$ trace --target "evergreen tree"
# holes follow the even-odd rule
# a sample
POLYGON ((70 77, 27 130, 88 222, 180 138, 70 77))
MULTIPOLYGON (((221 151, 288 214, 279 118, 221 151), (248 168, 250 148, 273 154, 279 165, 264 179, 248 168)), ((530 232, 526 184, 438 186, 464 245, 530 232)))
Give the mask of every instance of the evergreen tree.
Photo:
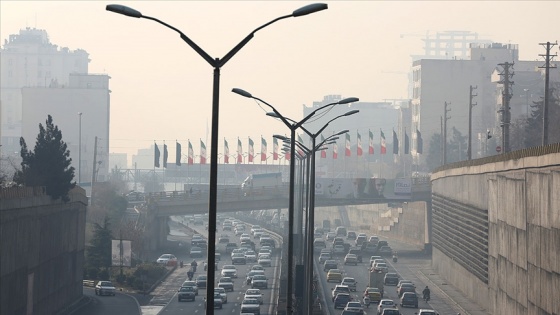
MULTIPOLYGON (((534 101, 532 105, 530 105, 531 109, 531 113, 525 124, 525 130, 524 147, 526 148, 542 145, 543 114, 544 98, 542 98, 538 101, 534 101)), ((552 82, 550 89, 550 97, 548 109, 548 143, 555 143, 560 142, 560 124, 556 123, 560 120, 560 82, 552 82)))
POLYGON ((87 249, 86 260, 88 266, 95 268, 100 269, 104 267, 107 268, 111 266, 112 237, 112 233, 110 229, 110 221, 108 217, 105 217, 103 225, 96 223, 94 225, 94 230, 92 239, 87 249))
POLYGON ((46 121, 46 128, 39 124, 39 132, 36 142, 34 151, 29 151, 26 143, 23 137, 20 138, 20 144, 21 148, 20 155, 22 159, 21 166, 21 170, 18 170, 14 176, 14 181, 20 185, 31 186, 45 186, 47 195, 51 196, 52 200, 61 199, 65 202, 69 201, 68 193, 76 184, 72 181, 74 177, 74 167, 70 166, 72 159, 69 158, 70 152, 67 148, 66 144, 62 139, 62 133, 54 123, 50 114, 46 121))
POLYGON ((460 131, 453 126, 452 131, 452 137, 447 146, 447 163, 451 163, 466 160, 468 155, 466 154, 468 145, 467 142, 467 137, 462 135, 460 131))
POLYGON ((433 134, 430 140, 429 150, 427 156, 426 160, 426 164, 427 168, 431 171, 441 165, 442 157, 442 153, 441 142, 442 138, 441 134, 437 133, 438 134, 433 134))

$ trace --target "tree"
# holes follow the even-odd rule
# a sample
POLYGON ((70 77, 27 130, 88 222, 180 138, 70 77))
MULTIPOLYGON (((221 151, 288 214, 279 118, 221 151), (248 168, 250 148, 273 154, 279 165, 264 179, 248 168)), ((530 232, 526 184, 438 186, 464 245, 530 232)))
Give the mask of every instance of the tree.
POLYGON ((108 217, 105 217, 103 225, 96 223, 94 224, 94 228, 93 237, 87 249, 86 259, 87 265, 93 268, 100 269, 104 267, 107 268, 111 266, 112 237, 112 233, 110 227, 110 222, 108 217))
POLYGON ((31 186, 45 186, 47 195, 51 196, 52 200, 61 199, 65 202, 69 201, 68 192, 75 187, 75 182, 72 182, 74 175, 74 167, 70 166, 72 159, 69 157, 70 153, 65 142, 62 139, 62 133, 54 123, 50 114, 46 121, 46 128, 39 124, 39 132, 35 146, 34 151, 29 151, 26 143, 23 137, 20 138, 20 144, 21 148, 20 155, 22 159, 21 166, 21 170, 16 171, 14 177, 14 181, 20 185, 31 186))
POLYGON ((460 131, 453 126, 452 131, 452 137, 447 146, 447 163, 451 163, 466 160, 468 155, 466 154, 468 145, 467 144, 467 137, 462 135, 460 131))
MULTIPOLYGON (((532 105, 530 105, 531 109, 531 114, 528 118, 525 125, 525 130, 524 147, 526 148, 542 145, 542 127, 544 98, 542 98, 538 101, 534 101, 532 105)), ((550 90, 550 96, 548 112, 548 142, 553 143, 560 142, 560 124, 556 123, 560 120, 560 82, 552 82, 550 90)))
POLYGON ((440 133, 436 133, 438 134, 433 134, 430 140, 429 150, 427 156, 426 161, 426 165, 430 171, 440 166, 442 161, 442 150, 441 143, 442 137, 440 133))

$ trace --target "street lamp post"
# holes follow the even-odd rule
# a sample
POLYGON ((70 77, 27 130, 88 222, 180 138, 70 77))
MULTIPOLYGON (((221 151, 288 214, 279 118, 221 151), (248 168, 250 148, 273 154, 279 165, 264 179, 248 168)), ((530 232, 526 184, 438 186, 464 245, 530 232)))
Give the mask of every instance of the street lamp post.
POLYGON ((292 314, 292 298, 293 276, 293 234, 294 212, 294 200, 295 150, 295 131, 311 118, 317 112, 327 107, 341 104, 345 104, 358 101, 360 99, 353 97, 348 98, 322 106, 318 108, 309 114, 300 121, 296 122, 281 115, 272 105, 257 97, 252 96, 251 93, 235 87, 232 92, 248 98, 251 98, 261 102, 270 107, 273 111, 273 113, 267 113, 268 116, 279 118, 290 130, 290 170, 289 197, 288 220, 289 224, 288 239, 288 262, 287 266, 288 270, 287 301, 288 314, 292 314))
MULTIPOLYGON (((242 48, 253 38, 256 32, 278 21, 286 18, 303 16, 327 9, 329 5, 322 3, 314 3, 300 8, 292 12, 292 14, 281 16, 255 29, 225 55, 222 59, 218 58, 213 58, 182 32, 176 28, 156 18, 143 15, 138 11, 129 7, 114 4, 106 6, 106 10, 131 17, 152 20, 179 33, 181 38, 214 68, 213 75, 213 87, 212 106, 210 168, 209 206, 208 243, 209 247, 207 260, 209 266, 213 266, 215 262, 216 222, 217 202, 217 187, 218 157, 217 159, 218 145, 219 109, 219 89, 220 69, 242 48)), ((213 314, 214 310, 214 301, 213 297, 215 282, 215 272, 214 268, 208 268, 207 301, 207 314, 213 314)))

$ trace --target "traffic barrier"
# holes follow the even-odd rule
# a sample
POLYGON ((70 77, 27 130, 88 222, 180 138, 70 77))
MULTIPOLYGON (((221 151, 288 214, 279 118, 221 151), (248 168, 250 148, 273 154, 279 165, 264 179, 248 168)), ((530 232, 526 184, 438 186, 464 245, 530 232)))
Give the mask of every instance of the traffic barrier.
POLYGON ((93 280, 83 280, 83 286, 94 287, 95 285, 95 281, 93 280))

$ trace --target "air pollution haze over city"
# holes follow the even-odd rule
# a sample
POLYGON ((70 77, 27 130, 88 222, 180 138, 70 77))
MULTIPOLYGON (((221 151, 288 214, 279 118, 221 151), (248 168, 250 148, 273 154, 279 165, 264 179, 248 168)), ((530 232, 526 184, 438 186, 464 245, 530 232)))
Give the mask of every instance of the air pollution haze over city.
MULTIPOLYGON (((238 136, 245 146, 249 137, 259 144, 261 135, 270 141, 273 134, 289 134, 288 129, 280 122, 264 115, 270 108, 230 92, 234 88, 241 88, 273 105, 285 116, 297 120, 303 118, 303 106, 311 106, 328 95, 355 96, 365 103, 409 98, 409 75, 412 64, 411 56, 424 54, 422 39, 445 31, 465 31, 477 33, 480 39, 499 43, 519 45, 519 60, 537 60, 544 50, 539 43, 558 40, 558 15, 560 3, 556 1, 432 1, 327 1, 328 9, 311 15, 283 20, 261 30, 221 70, 219 139, 227 139, 233 154, 238 136)), ((221 58, 257 27, 313 2, 305 1, 126 1, 120 2, 86 1, 1 1, 0 6, 0 37, 3 41, 27 27, 46 30, 52 44, 71 49, 84 49, 89 55, 89 73, 110 75, 110 152, 131 154, 165 140, 170 146, 170 156, 173 156, 175 139, 184 145, 189 138, 198 153, 199 139, 210 145, 213 68, 173 31, 150 20, 132 18, 106 11, 106 5, 116 3, 131 7, 145 15, 157 18, 179 29, 213 58, 221 58)), ((63 130, 63 136, 76 134, 78 130, 63 130)), ((375 126, 347 126, 354 127, 379 129, 375 126)), ((81 118, 84 122, 90 118, 85 112, 81 118)))

